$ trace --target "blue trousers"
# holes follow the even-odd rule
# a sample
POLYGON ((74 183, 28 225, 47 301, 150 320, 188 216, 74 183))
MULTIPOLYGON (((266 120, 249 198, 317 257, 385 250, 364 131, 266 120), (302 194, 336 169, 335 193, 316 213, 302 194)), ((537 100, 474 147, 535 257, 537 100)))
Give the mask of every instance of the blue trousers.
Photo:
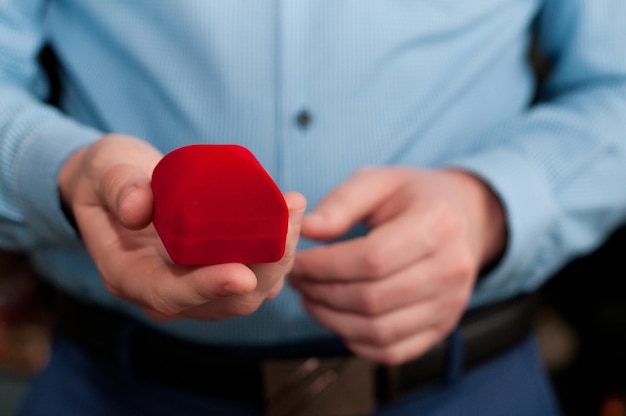
MULTIPOLYGON (((155 416, 261 415, 257 410, 164 387, 159 385, 136 380, 131 373, 111 369, 94 359, 61 335, 55 334, 52 357, 44 371, 35 379, 23 405, 20 416, 69 416, 73 415, 108 416, 155 416)), ((530 336, 526 341, 504 355, 470 372, 452 374, 448 383, 441 387, 425 389, 391 404, 380 407, 375 414, 382 416, 410 415, 429 416, 526 416, 559 415, 559 409, 548 377, 540 362, 534 338, 530 336)), ((215 374, 207 374, 206 377, 220 377, 215 374)))

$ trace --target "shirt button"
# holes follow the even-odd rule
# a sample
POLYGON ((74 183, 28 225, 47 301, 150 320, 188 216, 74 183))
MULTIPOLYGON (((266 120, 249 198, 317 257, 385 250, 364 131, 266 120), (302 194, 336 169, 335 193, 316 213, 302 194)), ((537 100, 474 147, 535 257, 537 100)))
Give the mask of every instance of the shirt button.
POLYGON ((302 110, 296 115, 295 120, 298 126, 304 129, 305 129, 309 126, 312 121, 312 117, 309 111, 305 109, 303 110, 302 110))

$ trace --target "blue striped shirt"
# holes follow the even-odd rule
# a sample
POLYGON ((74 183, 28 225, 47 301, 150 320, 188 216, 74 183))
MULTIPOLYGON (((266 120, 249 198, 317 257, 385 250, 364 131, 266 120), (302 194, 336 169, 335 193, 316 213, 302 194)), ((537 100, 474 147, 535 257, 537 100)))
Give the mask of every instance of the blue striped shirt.
MULTIPOLYGON (((363 165, 399 165, 424 168, 455 167, 473 172, 492 186, 505 205, 509 229, 508 249, 501 261, 476 287, 472 307, 536 288, 567 261, 594 248, 625 218, 626 206, 626 2, 622 0, 426 0, 404 1, 360 0, 177 0, 106 0, 0 0, 0 247, 29 251, 42 276, 82 296, 125 311, 179 336, 214 343, 270 343, 328 336, 327 332, 302 311, 297 294, 289 288, 252 315, 220 322, 181 321, 162 324, 151 322, 140 310, 108 294, 76 234, 58 207, 57 173, 69 154, 110 131, 144 138, 165 153, 188 143, 239 143, 251 149, 283 191, 300 191, 312 205, 363 165), (61 89, 60 110, 41 104, 49 88, 36 57, 42 45, 50 45, 59 58, 61 89), (527 56, 533 38, 553 68, 535 100, 536 80, 527 56)), ((301 241, 303 249, 314 243, 301 241)))

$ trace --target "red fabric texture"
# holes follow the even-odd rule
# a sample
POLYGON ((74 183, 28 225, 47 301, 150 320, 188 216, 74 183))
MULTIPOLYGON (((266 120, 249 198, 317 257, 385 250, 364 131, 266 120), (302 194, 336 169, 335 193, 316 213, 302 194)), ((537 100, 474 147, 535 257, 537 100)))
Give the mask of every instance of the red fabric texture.
POLYGON ((154 210, 153 223, 172 261, 182 265, 206 265, 236 262, 245 264, 274 262, 280 260, 284 254, 288 220, 288 209, 281 192, 269 175, 251 152, 243 146, 224 144, 200 144, 182 147, 169 153, 157 164, 152 177, 152 187, 154 195, 154 210))

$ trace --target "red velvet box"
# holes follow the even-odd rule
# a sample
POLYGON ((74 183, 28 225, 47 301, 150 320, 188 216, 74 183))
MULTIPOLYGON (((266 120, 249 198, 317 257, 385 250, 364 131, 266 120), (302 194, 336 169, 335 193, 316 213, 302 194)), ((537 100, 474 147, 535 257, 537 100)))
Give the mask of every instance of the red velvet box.
POLYGON ((157 164, 152 177, 152 187, 154 195, 154 210, 153 223, 172 261, 182 265, 204 265, 237 262, 247 264, 279 261, 284 254, 288 220, 288 210, 281 192, 269 175, 250 151, 240 145, 224 145, 202 144, 182 147, 169 153, 157 164))

